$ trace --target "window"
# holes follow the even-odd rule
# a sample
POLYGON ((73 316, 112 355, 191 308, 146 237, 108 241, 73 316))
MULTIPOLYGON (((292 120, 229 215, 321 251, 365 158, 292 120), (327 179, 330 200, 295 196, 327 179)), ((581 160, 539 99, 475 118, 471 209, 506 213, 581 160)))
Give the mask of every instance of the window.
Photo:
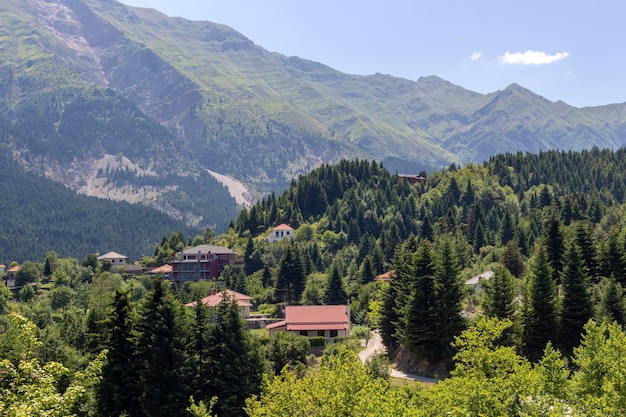
POLYGON ((330 336, 331 338, 339 336, 338 335, 338 331, 336 330, 330 330, 330 336))
POLYGON ((299 333, 300 336, 308 336, 308 332, 304 330, 301 330, 299 333))
POLYGON ((324 337, 325 335, 325 331, 323 330, 318 330, 317 332, 317 336, 319 336, 324 337))

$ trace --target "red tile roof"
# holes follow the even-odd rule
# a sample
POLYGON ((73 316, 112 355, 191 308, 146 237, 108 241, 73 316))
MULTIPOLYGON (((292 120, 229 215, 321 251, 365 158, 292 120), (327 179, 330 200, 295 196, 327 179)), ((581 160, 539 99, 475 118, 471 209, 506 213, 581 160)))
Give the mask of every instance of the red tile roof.
POLYGON ((317 306, 285 306, 285 320, 267 326, 266 329, 272 329, 284 327, 288 330, 349 330, 349 321, 346 305, 327 305, 317 306))
POLYGON ((273 228, 274 231, 287 230, 295 230, 290 226, 288 225, 283 223, 273 228))
MULTIPOLYGON (((200 301, 205 305, 211 307, 216 307, 222 302, 225 292, 229 297, 233 298, 239 307, 248 307, 252 306, 251 299, 252 301, 252 297, 228 289, 221 292, 217 292, 206 297, 200 301)), ((193 307, 196 305, 196 301, 186 304, 187 307, 193 307)))
POLYGON ((154 268, 151 270, 147 271, 147 273, 152 274, 157 274, 162 273, 164 274, 171 273, 173 268, 172 267, 171 265, 165 265, 158 267, 154 268))
POLYGON ((391 270, 375 277, 375 280, 380 281, 389 281, 393 280, 396 276, 395 274, 395 270, 391 270))
POLYGON ((17 265, 13 267, 8 270, 7 272, 17 272, 22 268, 18 265, 17 265))

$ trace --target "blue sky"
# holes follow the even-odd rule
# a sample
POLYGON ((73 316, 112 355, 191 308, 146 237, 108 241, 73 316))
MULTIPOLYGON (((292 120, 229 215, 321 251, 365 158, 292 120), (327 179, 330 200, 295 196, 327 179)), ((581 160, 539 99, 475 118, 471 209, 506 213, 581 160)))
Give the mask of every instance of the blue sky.
POLYGON ((178 16, 194 20, 206 20, 230 26, 267 50, 320 62, 345 73, 356 74, 373 74, 378 72, 415 80, 421 76, 436 75, 465 88, 482 93, 498 91, 515 82, 552 101, 561 100, 578 107, 626 102, 626 2, 601 0, 593 1, 565 0, 487 1, 411 0, 361 1, 345 0, 121 0, 125 4, 140 7, 151 7, 171 16, 178 16))

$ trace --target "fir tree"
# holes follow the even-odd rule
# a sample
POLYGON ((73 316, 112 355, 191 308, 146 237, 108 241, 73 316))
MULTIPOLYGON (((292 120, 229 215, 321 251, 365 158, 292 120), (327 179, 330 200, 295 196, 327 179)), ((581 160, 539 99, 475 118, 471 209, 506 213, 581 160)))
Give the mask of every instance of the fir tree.
POLYGON ((438 297, 435 284, 435 279, 437 264, 430 242, 425 240, 419 247, 416 254, 414 264, 411 269, 415 275, 412 279, 412 287, 406 289, 410 291, 406 306, 400 306, 403 316, 400 322, 402 325, 398 332, 402 337, 402 342, 408 350, 419 358, 431 361, 439 359, 442 352, 439 345, 439 316, 438 297))
POLYGON ((524 303, 524 314, 523 349, 525 354, 529 359, 534 361, 539 359, 548 341, 554 340, 557 330, 556 293, 552 270, 548 260, 544 244, 539 244, 536 249, 536 253, 533 262, 529 285, 524 303))
POLYGON ((552 214, 548 220, 546 238, 546 248, 550 265, 552 269, 553 277, 556 284, 560 283, 560 277, 563 267, 563 255, 565 251, 564 241, 559 220, 555 214, 552 214))
POLYGON ((587 280, 583 272, 583 266, 578 248, 573 242, 567 250, 565 258, 565 263, 562 280, 563 296, 561 318, 561 323, 560 344, 565 354, 571 355, 574 347, 579 345, 584 326, 591 317, 591 300, 588 288, 587 280))
POLYGON ((396 334, 396 325, 400 318, 396 308, 396 299, 398 295, 398 285, 397 280, 392 281, 383 289, 381 297, 382 304, 381 315, 379 322, 379 326, 382 340, 387 349, 391 354, 398 346, 398 340, 396 334))
POLYGON ((462 284, 459 278, 460 269, 458 263, 458 258, 456 254, 450 237, 444 237, 439 249, 439 259, 440 263, 437 269, 435 286, 437 298, 437 318, 439 338, 439 346, 442 357, 451 356, 451 344, 455 337, 459 335, 465 327, 464 319, 461 316, 462 284))
POLYGON ((109 337, 105 345, 108 350, 106 362, 102 369, 102 379, 97 389, 97 403, 100 414, 104 416, 115 416, 126 415, 130 417, 141 416, 140 404, 139 400, 141 391, 139 380, 139 369, 136 354, 137 348, 133 334, 131 311, 127 293, 118 290, 115 294, 114 308, 106 323, 109 337))
POLYGON ((224 297, 216 312, 216 321, 209 337, 209 355, 213 364, 210 380, 210 393, 218 398, 214 409, 219 416, 245 416, 243 409, 246 399, 260 393, 265 364, 260 354, 261 350, 246 330, 237 305, 230 297, 224 297))
POLYGON ((163 281, 159 279, 153 281, 153 289, 145 303, 138 326, 139 333, 138 354, 138 360, 141 367, 139 380, 142 388, 140 399, 141 407, 146 416, 151 417, 164 416, 186 416, 185 410, 191 394, 190 389, 191 376, 187 360, 188 356, 189 328, 182 306, 167 289, 163 281))
POLYGON ((290 244, 280 262, 276 288, 280 301, 290 304, 299 302, 306 282, 306 277, 299 250, 294 246, 290 244))
POLYGON ((515 237, 513 221, 512 222, 510 210, 509 212, 508 208, 505 212, 500 224, 499 236, 501 241, 502 245, 505 245, 515 237))
POLYGON ((495 317, 501 319, 506 319, 513 320, 515 311, 515 281, 509 270, 501 266, 494 268, 494 275, 488 280, 484 282, 484 293, 483 306, 484 314, 489 317, 495 317))
POLYGON ((324 296, 324 303, 328 305, 337 305, 346 303, 346 295, 341 277, 337 267, 333 266, 331 271, 326 289, 324 296))
POLYGON ((580 250, 582 261, 588 275, 592 278, 596 277, 598 273, 598 268, 596 247, 592 239, 588 223, 582 221, 575 224, 575 241, 580 250))
POLYGON ((501 261, 502 263, 510 273, 519 278, 523 274, 524 268, 524 260, 520 250, 515 241, 511 239, 507 244, 501 261))
POLYGON ((602 294, 600 302, 599 311, 600 319, 606 321, 611 322, 615 321, 622 326, 626 325, 626 310, 624 306, 623 293, 622 286, 613 279, 611 277, 607 282, 602 294))
POLYGON ((604 277, 614 277, 616 281, 622 285, 626 284, 626 263, 624 260, 624 255, 623 251, 620 247, 617 235, 616 233, 610 233, 601 261, 602 273, 604 277))

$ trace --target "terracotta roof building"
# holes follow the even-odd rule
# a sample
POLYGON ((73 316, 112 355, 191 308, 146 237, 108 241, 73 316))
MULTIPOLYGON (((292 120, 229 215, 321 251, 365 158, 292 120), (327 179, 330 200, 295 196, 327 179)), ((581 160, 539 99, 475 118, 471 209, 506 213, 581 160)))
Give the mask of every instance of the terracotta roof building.
POLYGON ((395 270, 391 270, 375 277, 375 281, 384 281, 388 282, 393 280, 395 277, 396 272, 395 270))
POLYGON ((285 320, 265 326, 269 331, 271 336, 278 331, 289 331, 304 336, 312 337, 315 336, 322 336, 332 341, 336 337, 348 337, 350 334, 349 309, 349 305, 316 305, 312 306, 285 306, 285 320))
POLYGON ((294 235, 294 229, 290 226, 286 224, 281 224, 273 228, 272 233, 268 239, 270 243, 274 242, 279 241, 285 238, 293 239, 294 235))
POLYGON ((163 266, 156 267, 145 272, 146 275, 156 276, 157 275, 162 275, 164 278, 169 279, 171 275, 172 270, 172 266, 170 265, 161 265, 163 266))
POLYGON ((6 285, 7 285, 9 289, 16 289, 17 287, 17 273, 19 272, 21 268, 19 265, 16 265, 9 269, 8 268, 6 279, 6 285))
MULTIPOLYGON (((250 315, 250 310, 252 306, 252 297, 246 295, 229 289, 219 292, 218 292, 213 288, 210 295, 202 299, 201 303, 209 307, 217 307, 223 300, 225 296, 234 299, 234 300, 240 309, 241 314, 243 318, 248 318, 250 315)), ((187 307, 196 307, 196 301, 184 305, 187 307)))

